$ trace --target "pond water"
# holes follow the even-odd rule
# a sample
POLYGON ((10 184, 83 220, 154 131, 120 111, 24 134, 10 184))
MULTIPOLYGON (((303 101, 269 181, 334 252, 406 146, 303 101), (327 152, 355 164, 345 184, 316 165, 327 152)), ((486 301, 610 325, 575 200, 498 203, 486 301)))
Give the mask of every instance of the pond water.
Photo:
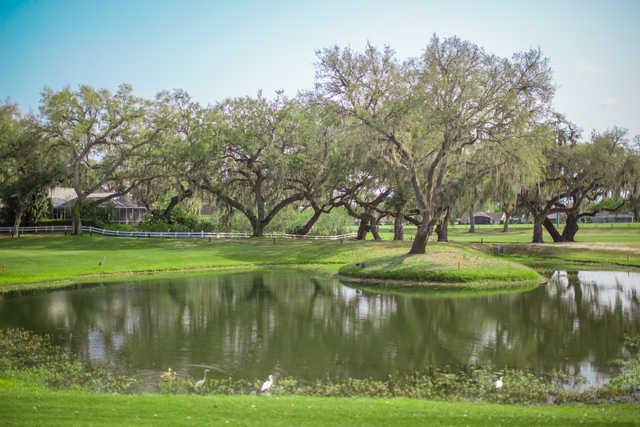
POLYGON ((92 364, 106 364, 157 383, 158 373, 170 367, 199 378, 205 365, 220 375, 259 380, 271 372, 306 380, 353 377, 385 378, 388 374, 430 366, 458 366, 474 363, 501 367, 534 369, 539 372, 560 371, 584 376, 591 386, 606 382, 614 371, 611 362, 621 355, 624 334, 640 335, 640 273, 612 272, 556 272, 548 285, 523 293, 469 296, 421 294, 401 295, 358 290, 329 277, 300 272, 256 271, 229 273, 55 291, 30 295, 0 297, 0 327, 20 327, 54 336, 56 341, 92 364))

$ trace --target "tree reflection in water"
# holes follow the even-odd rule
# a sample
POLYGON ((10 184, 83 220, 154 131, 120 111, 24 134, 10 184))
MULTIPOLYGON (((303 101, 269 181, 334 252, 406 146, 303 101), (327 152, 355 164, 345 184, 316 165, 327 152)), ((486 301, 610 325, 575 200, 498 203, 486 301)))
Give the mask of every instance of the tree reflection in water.
POLYGON ((194 365, 216 365, 223 374, 239 378, 260 378, 276 369, 283 374, 306 380, 321 378, 368 377, 383 378, 389 374, 431 366, 476 364, 582 374, 593 384, 605 382, 611 372, 611 362, 620 355, 624 335, 640 334, 639 273, 593 272, 557 272, 548 285, 527 293, 468 297, 384 294, 347 287, 332 279, 300 272, 267 271, 234 273, 59 291, 28 296, 6 297, 0 300, 0 327, 23 327, 41 333, 52 333, 59 342, 93 364, 108 363, 131 372, 163 370, 170 366, 193 375, 201 373, 194 365))

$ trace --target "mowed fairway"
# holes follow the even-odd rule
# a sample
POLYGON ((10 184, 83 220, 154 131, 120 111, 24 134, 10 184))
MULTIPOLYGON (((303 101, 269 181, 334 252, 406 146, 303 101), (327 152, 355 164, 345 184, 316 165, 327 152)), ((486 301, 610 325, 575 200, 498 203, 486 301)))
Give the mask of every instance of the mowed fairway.
POLYGON ((20 283, 68 279, 83 276, 99 276, 103 274, 130 272, 183 270, 229 267, 269 265, 295 265, 312 264, 325 265, 335 269, 342 265, 362 258, 389 255, 399 255, 407 251, 408 244, 401 242, 386 242, 380 245, 362 242, 303 242, 260 240, 233 242, 212 240, 156 239, 119 238, 85 235, 78 237, 73 236, 29 235, 19 239, 1 238, 0 243, 0 284, 20 283))
MULTIPOLYGON (((17 240, 4 236, 0 237, 0 290, 27 288, 27 283, 46 282, 62 282, 103 279, 129 273, 172 272, 170 271, 265 266, 313 266, 334 272, 344 265, 363 261, 397 259, 407 253, 411 241, 396 242, 389 240, 378 242, 291 241, 263 239, 233 241, 190 239, 169 239, 117 238, 85 234, 81 236, 45 235, 26 235, 17 240)), ((578 243, 536 245, 533 249, 528 245, 519 246, 509 260, 529 265, 557 267, 564 262, 572 264, 578 262, 593 266, 602 263, 623 266, 640 266, 640 227, 636 224, 617 224, 613 225, 585 225, 578 235, 578 243)), ((429 243, 427 256, 416 271, 429 271, 429 257, 447 259, 448 269, 476 275, 484 267, 462 262, 459 269, 457 261, 467 258, 481 258, 471 247, 476 242, 528 242, 531 227, 518 226, 508 233, 502 233, 497 226, 481 226, 476 234, 465 233, 466 227, 457 226, 450 229, 450 244, 429 243), (449 257, 450 250, 456 252, 449 257)), ((415 258, 402 261, 408 265, 415 264, 415 258)), ((490 266, 491 258, 483 257, 490 266)))
POLYGON ((406 257, 410 242, 361 242, 355 241, 327 242, 254 240, 237 242, 198 240, 117 238, 86 235, 80 237, 64 236, 26 236, 20 239, 0 239, 0 256, 4 269, 0 276, 0 290, 27 289, 29 283, 48 282, 49 285, 64 284, 69 281, 100 280, 117 277, 125 273, 174 272, 181 270, 203 270, 221 268, 272 266, 306 267, 311 266, 332 272, 344 265, 359 261, 385 266, 385 260, 393 260, 400 267, 392 273, 401 271, 409 275, 399 274, 398 278, 422 281, 451 282, 465 282, 494 280, 504 282, 543 281, 539 275, 524 265, 495 257, 474 249, 456 244, 431 244, 428 254, 406 257))
MULTIPOLYGON (((532 238, 532 224, 511 224, 507 233, 502 232, 503 225, 487 224, 476 225, 475 233, 468 233, 469 225, 450 225, 448 230, 450 242, 489 243, 530 243, 532 238)), ((576 242, 612 242, 637 244, 638 251, 640 248, 640 223, 612 223, 590 224, 579 224, 580 229, 576 236, 576 242)), ((393 230, 392 226, 385 225, 380 227, 381 236, 386 240, 393 239, 393 230)), ((405 235, 410 238, 415 232, 415 226, 405 226, 405 235)), ((549 234, 544 229, 544 236, 545 242, 553 242, 549 234)), ((436 236, 432 235, 432 240, 436 241, 436 236)), ((564 225, 560 224, 560 231, 564 225)))
POLYGON ((442 402, 413 399, 330 398, 297 396, 279 397, 249 396, 124 395, 97 394, 79 391, 51 391, 0 386, 0 419, 3 426, 24 425, 33 426, 56 425, 167 425, 298 426, 371 426, 382 425, 405 426, 457 425, 478 426, 506 426, 633 425, 638 423, 638 406, 629 404, 557 406, 524 406, 461 402, 442 402))

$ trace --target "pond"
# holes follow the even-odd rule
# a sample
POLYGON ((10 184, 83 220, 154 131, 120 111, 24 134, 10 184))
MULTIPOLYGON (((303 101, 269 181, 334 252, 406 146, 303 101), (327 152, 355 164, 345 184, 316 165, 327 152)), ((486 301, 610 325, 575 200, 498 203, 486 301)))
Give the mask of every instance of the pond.
POLYGON ((614 272, 556 272, 546 286, 522 293, 464 296, 452 294, 394 294, 355 289, 327 276, 278 270, 226 273, 54 291, 29 295, 0 297, 0 327, 19 327, 55 336, 56 341, 95 366, 105 364, 156 383, 160 372, 170 367, 198 378, 206 366, 219 375, 258 380, 273 372, 303 380, 355 377, 385 378, 389 374, 432 366, 477 364, 549 372, 555 370, 584 376, 590 386, 605 383, 614 371, 611 362, 621 354, 624 335, 640 335, 640 273, 614 272))

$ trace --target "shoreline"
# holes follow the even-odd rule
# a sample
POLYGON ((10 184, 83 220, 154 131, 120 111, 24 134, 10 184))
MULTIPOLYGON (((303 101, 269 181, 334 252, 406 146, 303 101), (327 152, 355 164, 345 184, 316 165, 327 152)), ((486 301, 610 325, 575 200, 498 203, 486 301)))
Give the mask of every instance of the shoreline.
POLYGON ((345 283, 351 283, 364 286, 369 287, 373 290, 377 288, 388 290, 433 290, 444 291, 449 290, 454 291, 493 290, 506 289, 529 288, 546 285, 548 280, 541 281, 533 280, 503 281, 482 281, 460 282, 441 282, 375 278, 365 277, 356 277, 337 274, 334 276, 345 283))

